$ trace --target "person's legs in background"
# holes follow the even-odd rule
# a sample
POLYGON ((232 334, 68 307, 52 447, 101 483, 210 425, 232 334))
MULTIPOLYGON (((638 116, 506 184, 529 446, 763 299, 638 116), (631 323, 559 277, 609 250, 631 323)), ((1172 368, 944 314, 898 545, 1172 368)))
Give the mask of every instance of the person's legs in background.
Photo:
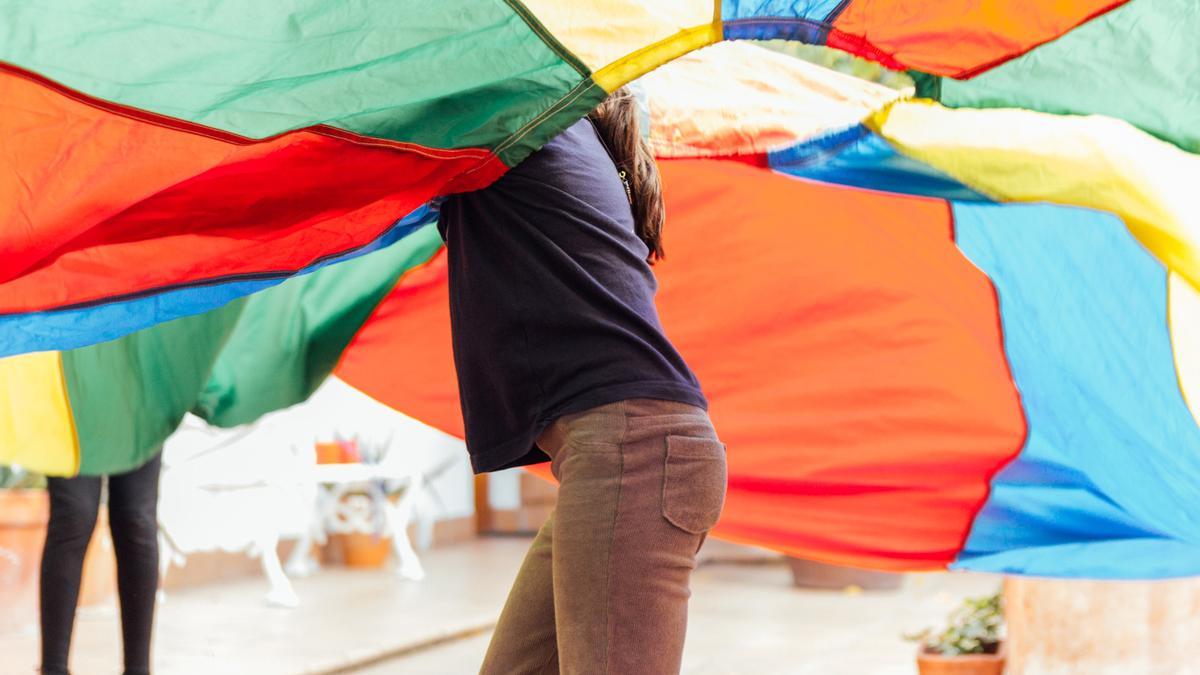
POLYGON ((158 579, 157 505, 161 454, 156 454, 154 458, 132 472, 109 476, 109 518, 117 564, 125 669, 125 675, 148 675, 150 671, 151 640, 158 579))
POLYGON ((40 615, 42 650, 42 672, 48 675, 65 675, 68 671, 68 656, 80 586, 83 561, 98 515, 102 478, 93 476, 79 476, 71 478, 47 478, 50 501, 50 517, 41 561, 40 580, 40 615))

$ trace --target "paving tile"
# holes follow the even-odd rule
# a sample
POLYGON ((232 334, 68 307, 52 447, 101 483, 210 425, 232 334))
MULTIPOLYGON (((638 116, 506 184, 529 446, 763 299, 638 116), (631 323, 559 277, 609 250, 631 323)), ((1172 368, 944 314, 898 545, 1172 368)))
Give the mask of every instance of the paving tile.
MULTIPOLYGON (((773 564, 747 564, 743 554, 738 564, 723 563, 703 565, 695 574, 683 668, 685 675, 914 675, 915 646, 901 636, 940 622, 962 597, 995 592, 1001 580, 985 575, 949 574, 909 575, 900 590, 888 592, 809 591, 791 588, 790 570, 780 561, 773 564)), ((490 636, 482 635, 382 663, 360 672, 370 675, 445 675, 477 672, 490 636)))
MULTIPOLYGON (((226 674, 297 675, 321 673, 368 661, 371 665, 346 671, 380 675, 454 675, 477 672, 490 635, 485 630, 494 623, 529 542, 524 539, 499 537, 431 551, 422 556, 429 578, 414 584, 384 572, 329 569, 295 583, 302 606, 290 610, 267 607, 262 599, 267 584, 257 580, 175 591, 159 609, 154 662, 158 675, 226 674), (462 632, 471 636, 394 658, 388 656, 462 632)), ((763 563, 764 553, 713 546, 695 575, 683 671, 689 675, 913 675, 915 646, 902 640, 900 634, 938 623, 962 596, 988 593, 999 587, 998 578, 963 574, 910 574, 899 591, 851 593, 792 589, 789 570, 781 561, 763 563)), ((111 675, 118 667, 119 631, 114 608, 90 609, 79 616, 72 664, 76 675, 111 675)), ((38 643, 35 630, 0 635, 0 674, 34 673, 38 643)))
MULTIPOLYGON (((493 624, 529 542, 516 539, 483 539, 469 544, 430 551, 422 557, 428 576, 423 582, 405 581, 385 571, 358 571, 334 568, 294 582, 302 604, 294 609, 281 609, 265 605, 266 582, 258 579, 176 591, 157 609, 155 641, 155 672, 161 675, 275 675, 295 675, 325 672, 351 662, 365 660, 448 635, 493 624)), ((72 672, 76 675, 109 675, 118 671, 120 642, 116 611, 110 608, 90 611, 78 617, 72 653, 72 672)), ((33 628, 0 636, 0 673, 32 673, 37 665, 38 637, 33 628)))

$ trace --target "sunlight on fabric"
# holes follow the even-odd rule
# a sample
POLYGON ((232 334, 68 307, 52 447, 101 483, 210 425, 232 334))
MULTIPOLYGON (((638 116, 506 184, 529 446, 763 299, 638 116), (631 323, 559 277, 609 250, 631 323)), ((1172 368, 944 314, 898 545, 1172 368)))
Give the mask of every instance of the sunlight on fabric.
POLYGON ((680 58, 641 79, 649 93, 652 123, 650 141, 656 155, 663 158, 743 155, 771 151, 829 131, 857 124, 868 115, 901 96, 901 92, 747 43, 725 42, 680 58))
POLYGON ((1200 293, 1177 274, 1171 274, 1169 282, 1169 320, 1177 371, 1179 376, 1181 389, 1194 417, 1200 422, 1200 346, 1195 337, 1200 334, 1200 293))
POLYGON ((977 190, 1006 201, 1042 201, 1093 208, 1119 215, 1137 239, 1171 270, 1200 287, 1200 202, 1195 199, 1195 176, 1200 176, 1200 158, 1139 130, 1126 122, 1100 116, 1063 116, 1020 110, 950 110, 928 100, 899 103, 873 116, 869 125, 907 154, 932 165, 977 190))
POLYGON ((661 64, 670 58, 720 39, 721 34, 713 1, 705 0, 661 0, 632 2, 628 0, 608 0, 584 3, 555 0, 529 0, 524 3, 551 34, 595 73, 595 80, 610 92, 623 82, 661 64), (666 51, 674 52, 667 57, 666 51))

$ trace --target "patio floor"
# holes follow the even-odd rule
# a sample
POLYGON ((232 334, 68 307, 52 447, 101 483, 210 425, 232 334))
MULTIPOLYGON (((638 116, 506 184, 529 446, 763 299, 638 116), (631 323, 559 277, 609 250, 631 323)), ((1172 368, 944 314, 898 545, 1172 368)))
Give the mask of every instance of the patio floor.
MULTIPOLYGON (((294 582, 302 604, 293 610, 268 607, 263 601, 266 583, 257 579, 173 592, 160 607, 156 625, 155 665, 158 675, 224 674, 302 674, 348 672, 372 674, 441 675, 476 672, 509 585, 529 542, 518 538, 490 538, 427 552, 422 557, 429 577, 421 582, 404 581, 385 571, 361 571, 333 568, 294 582)), ((732 674, 912 675, 915 647, 900 635, 940 621, 961 596, 991 593, 999 586, 998 578, 964 574, 908 575, 902 590, 889 592, 804 591, 791 588, 789 569, 758 554, 717 546, 717 561, 706 562, 696 571, 684 671, 690 675, 732 674)), ((114 607, 83 611, 77 622, 72 663, 75 675, 109 674, 119 670, 119 631, 114 607)), ((3 673, 35 673, 39 638, 32 626, 22 631, 0 635, 3 673)))

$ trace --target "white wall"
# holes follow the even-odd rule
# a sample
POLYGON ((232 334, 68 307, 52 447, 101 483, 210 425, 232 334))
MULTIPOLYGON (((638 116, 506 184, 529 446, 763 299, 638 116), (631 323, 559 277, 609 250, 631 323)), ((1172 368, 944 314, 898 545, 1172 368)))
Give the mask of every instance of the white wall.
POLYGON ((519 468, 512 468, 488 474, 488 501, 491 508, 497 510, 517 510, 520 506, 519 476, 523 469, 519 468))

